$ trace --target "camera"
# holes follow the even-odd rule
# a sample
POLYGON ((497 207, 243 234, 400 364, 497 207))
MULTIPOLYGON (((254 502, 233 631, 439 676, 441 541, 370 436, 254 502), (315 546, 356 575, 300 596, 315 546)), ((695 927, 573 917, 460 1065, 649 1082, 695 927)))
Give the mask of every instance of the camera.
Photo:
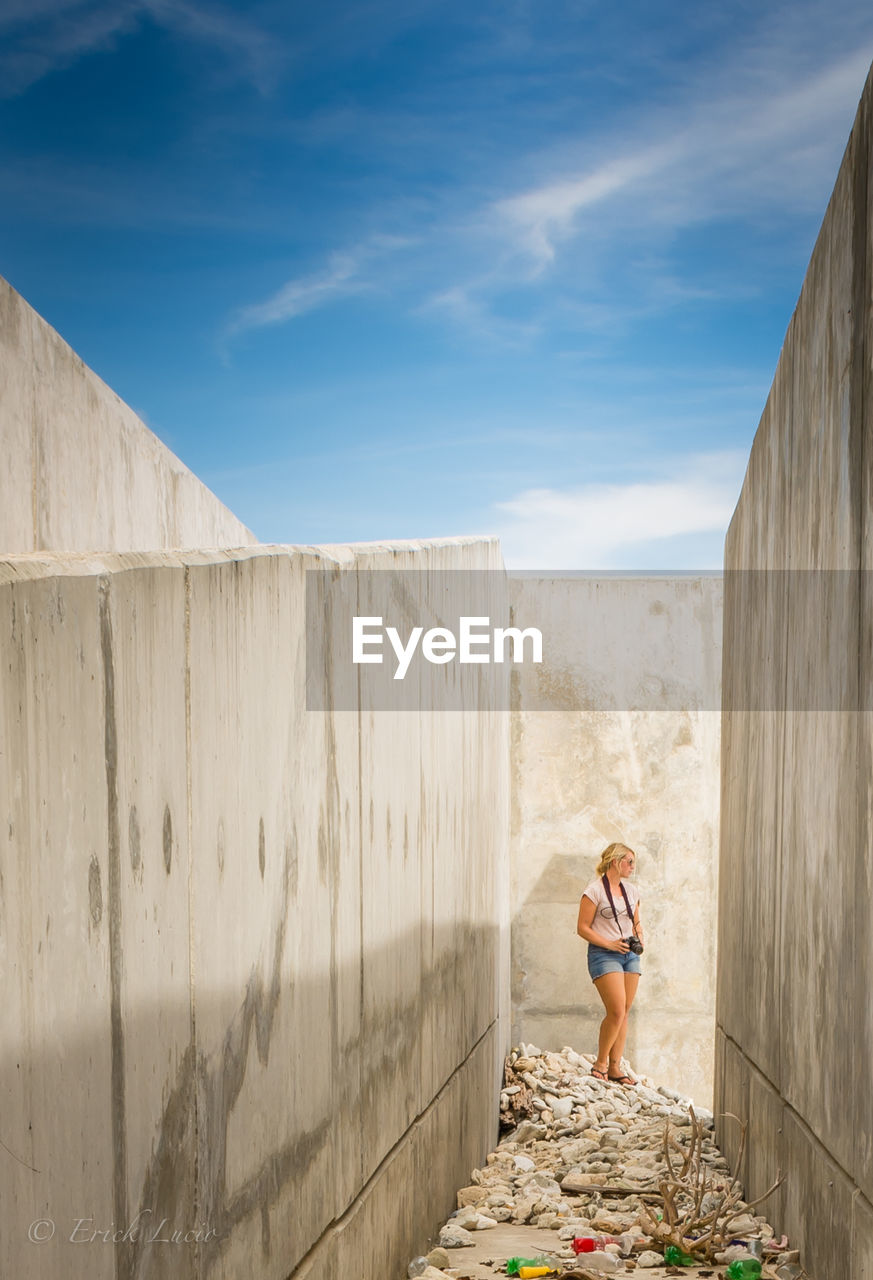
POLYGON ((636 936, 630 936, 622 940, 628 944, 630 951, 637 955, 642 954, 644 949, 642 942, 636 936))

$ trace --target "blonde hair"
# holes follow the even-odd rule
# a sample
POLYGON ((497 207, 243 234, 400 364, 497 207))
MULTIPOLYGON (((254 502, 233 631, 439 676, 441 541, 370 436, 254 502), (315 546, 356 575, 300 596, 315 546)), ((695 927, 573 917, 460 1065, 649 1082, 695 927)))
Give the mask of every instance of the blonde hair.
POLYGON ((614 863, 619 862, 624 855, 629 854, 635 858, 636 856, 633 850, 621 843, 617 842, 613 842, 603 851, 596 869, 597 876, 601 876, 606 873, 609 867, 614 863))

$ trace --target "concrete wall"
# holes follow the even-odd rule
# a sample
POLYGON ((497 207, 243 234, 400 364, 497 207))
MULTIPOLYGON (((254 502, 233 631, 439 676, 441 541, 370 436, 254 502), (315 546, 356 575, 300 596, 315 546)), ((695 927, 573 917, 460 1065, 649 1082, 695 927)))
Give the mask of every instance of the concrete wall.
MULTIPOLYGON (((868 571, 873 566, 871 380, 871 86, 868 82, 755 439, 746 479, 726 544, 724 706, 716 1111, 731 1110, 749 1123, 748 1191, 759 1195, 781 1169, 787 1177, 772 1214, 800 1245, 809 1271, 825 1280, 873 1278, 873 1104, 868 1071, 873 1056, 871 842, 873 596, 868 571)), ((736 1129, 724 1120, 723 1141, 736 1150, 736 1129)))
POLYGON ((257 540, 80 359, 61 337, 0 277, 0 426, 4 463, 0 473, 0 549, 11 554, 39 550, 126 550, 206 546, 243 546, 257 540))
POLYGON ((566 1044, 594 1052, 603 1009, 586 969, 587 946, 575 933, 579 899, 603 848, 614 839, 628 843, 638 854, 637 881, 642 893, 641 914, 647 937, 643 979, 630 1026, 626 1055, 639 1068, 688 1092, 706 1106, 712 1099, 719 772, 719 705, 722 578, 682 575, 670 577, 513 577, 510 583, 516 624, 541 626, 544 634, 544 664, 518 668, 513 695, 512 792, 512 982, 513 1038, 556 1049, 566 1044))
MULTIPOLYGON (((0 1029, 1 1202, 0 1275, 33 1277, 313 1278, 397 1276, 495 1139, 499 1066, 508 1038, 500 980, 507 967, 508 713, 493 709, 366 714, 306 711, 303 601, 306 570, 501 568, 496 543, 455 541, 332 551, 260 547, 249 552, 25 557, 0 563, 0 832, 0 960, 5 981, 0 1029), (200 1243, 172 1244, 172 1230, 201 1232, 200 1243), (111 1233, 133 1228, 140 1239, 114 1242, 111 1233)), ((322 679, 333 680, 331 651, 324 651, 322 679)), ((435 607, 421 574, 422 610, 435 607)))

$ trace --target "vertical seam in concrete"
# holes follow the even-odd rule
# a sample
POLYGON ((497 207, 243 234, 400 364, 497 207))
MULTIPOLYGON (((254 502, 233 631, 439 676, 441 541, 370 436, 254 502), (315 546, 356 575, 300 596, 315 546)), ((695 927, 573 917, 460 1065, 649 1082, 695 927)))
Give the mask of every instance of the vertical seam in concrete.
MULTIPOLYGON (((358 776, 359 885, 359 940, 360 954, 359 977, 359 1002, 358 1073, 359 1077, 358 1098, 364 1098, 363 1058, 364 1022, 364 830, 363 787, 362 696, 360 666, 356 673, 357 705, 358 776)), ((364 1181, 364 1156, 363 1125, 361 1121, 360 1128, 359 1159, 359 1186, 364 1181)), ((355 572, 356 602, 356 613, 360 614, 360 577, 356 568, 355 572)))
MULTIPOLYGON (((32 515, 32 551, 40 550, 39 535, 38 473, 39 469, 39 443, 37 401, 37 383, 34 377, 32 389, 31 422, 31 470, 32 474, 31 493, 32 515)), ((30 326, 31 368, 33 367, 33 334, 30 326)))
MULTIPOLYGON (((865 715, 863 697, 864 689, 865 571, 866 504, 869 494, 866 466, 867 408, 866 383, 868 363, 867 336, 870 276, 869 238, 869 154, 870 140, 869 117, 869 92, 864 93, 859 121, 858 162, 856 170, 856 181, 860 187, 855 206, 856 213, 854 231, 855 249, 863 263, 860 285, 855 275, 855 291, 852 299, 853 343, 852 389, 850 393, 850 424, 856 421, 859 433, 858 510, 857 670, 856 675, 855 753, 857 820, 856 870, 853 886, 853 901, 855 916, 852 926, 857 937, 867 925, 858 915, 859 891, 859 874, 864 865, 868 840, 867 823, 867 781, 863 776, 865 715), (857 413, 852 415, 852 400, 857 401, 857 413)), ((852 1181, 857 1187, 863 1156, 863 1125, 856 1125, 851 1154, 853 1168, 852 1181)), ((858 1061, 864 1049, 864 1036, 861 1031, 861 1018, 851 1018, 851 1061, 858 1061)), ((860 993, 862 970, 859 966, 854 973, 855 991, 860 993)), ((864 1008, 863 998, 854 1002, 857 1008, 864 1008)), ((849 1247, 854 1253, 854 1239, 849 1247)), ((853 1211, 852 1220, 853 1234, 855 1217, 853 1211)))
MULTIPOLYGON (((104 746, 107 806, 111 1058, 111 1122, 113 1142, 113 1205, 116 1224, 128 1224, 124 1023, 122 1009, 123 955, 121 869, 118 806, 118 753, 110 582, 108 576, 100 576, 98 583, 98 604, 104 692, 104 746)), ((116 1277, 123 1278, 130 1274, 131 1251, 125 1242, 118 1242, 115 1249, 116 1277)))
MULTIPOLYGON (((191 589, 190 566, 184 566, 184 660, 186 803, 188 902, 189 1017, 190 1038, 195 1077, 195 1087, 193 1093, 193 1128, 194 1132, 193 1155, 193 1200, 195 1221, 199 1219, 199 1130, 198 1091, 196 1086, 197 1058, 194 924, 195 915, 192 783, 192 718, 191 695, 191 589)), ((200 1270, 200 1248, 198 1244, 196 1268, 200 1270)))
MULTIPOLYGON (((789 658, 791 591, 791 561, 790 540, 793 498, 792 469, 789 464, 786 480, 786 518, 784 527, 789 531, 787 555, 785 566, 785 596, 782 653, 783 659, 783 693, 779 723, 779 793, 776 808, 776 873, 779 890, 776 900, 778 916, 776 932, 779 940, 776 956, 777 1026, 783 1029, 784 1007, 784 946, 786 884, 783 852, 786 796, 786 771, 788 728, 789 658)), ((793 449, 796 352, 793 345, 789 399, 784 411, 788 426, 788 447, 790 459, 793 449)), ((782 1034, 777 1039, 775 1061, 775 1074, 779 1084, 779 1094, 784 1097, 786 1087, 783 1070, 782 1034)), ((793 336, 797 331, 796 311, 789 331, 793 336)))

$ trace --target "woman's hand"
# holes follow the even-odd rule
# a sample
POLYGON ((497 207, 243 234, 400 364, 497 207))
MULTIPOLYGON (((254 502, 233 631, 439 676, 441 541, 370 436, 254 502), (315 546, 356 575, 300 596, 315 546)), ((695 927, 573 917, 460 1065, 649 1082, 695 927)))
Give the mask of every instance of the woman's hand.
POLYGON ((580 904, 577 926, 577 934, 588 942, 600 947, 622 954, 629 953, 630 947, 624 939, 616 940, 610 939, 599 933, 593 927, 595 915, 595 905, 592 900, 583 895, 580 904))

